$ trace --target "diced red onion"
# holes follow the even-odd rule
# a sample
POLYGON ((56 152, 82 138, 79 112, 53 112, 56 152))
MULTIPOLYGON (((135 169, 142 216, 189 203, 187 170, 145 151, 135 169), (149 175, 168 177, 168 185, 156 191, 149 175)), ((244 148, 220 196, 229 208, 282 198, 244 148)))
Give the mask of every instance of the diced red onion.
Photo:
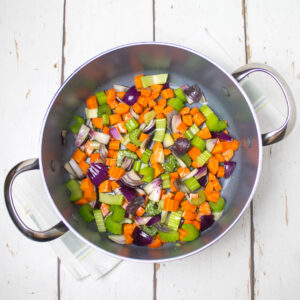
POLYGON ((69 162, 66 162, 64 165, 65 170, 68 172, 72 179, 73 178, 77 178, 77 174, 75 172, 72 168, 69 162))
POLYGON ((114 84, 113 87, 114 88, 116 92, 127 92, 129 88, 126 86, 114 84))
POLYGON ((186 90, 189 86, 186 84, 185 84, 180 87, 182 91, 186 90))
POLYGON ((229 162, 224 162, 225 175, 224 176, 225 178, 229 178, 233 172, 236 166, 236 162, 232 161, 227 161, 229 162))
POLYGON ((155 128, 155 120, 151 120, 151 121, 143 130, 143 132, 148 134, 148 133, 152 132, 155 128))
POLYGON ((104 181, 106 180, 108 172, 108 167, 105 165, 101 163, 92 163, 88 169, 87 172, 88 177, 89 177, 93 184, 94 185, 97 187, 104 181))
POLYGON ((90 133, 91 138, 101 143, 106 145, 106 143, 107 145, 110 139, 110 135, 100 132, 98 132, 91 130, 90 133))
POLYGON ((189 193, 190 191, 186 185, 182 182, 181 178, 178 177, 173 183, 176 188, 181 191, 185 193, 189 193))
POLYGON ((145 197, 143 196, 138 196, 130 202, 129 203, 126 207, 125 211, 130 214, 133 215, 137 214, 136 213, 136 210, 140 207, 144 205, 145 201, 145 197))
POLYGON ((131 105, 130 110, 130 112, 134 119, 139 120, 139 115, 135 113, 131 105))
POLYGON ((166 225, 163 224, 159 222, 158 222, 154 224, 154 228, 155 226, 159 231, 167 233, 168 232, 172 229, 166 225))
POLYGON ((155 189, 153 188, 160 186, 162 182, 162 179, 161 178, 157 178, 155 179, 150 183, 149 183, 144 186, 144 190, 148 195, 152 193, 151 192, 155 189))
POLYGON ((156 223, 160 221, 161 220, 161 216, 160 214, 155 216, 154 216, 151 218, 150 219, 146 224, 147 226, 151 226, 156 223))
POLYGON ((109 133, 111 137, 115 139, 120 141, 122 138, 122 136, 119 131, 116 127, 112 127, 111 129, 110 127, 109 133))
POLYGON ((137 187, 144 183, 143 182, 142 179, 141 181, 142 176, 138 174, 133 170, 130 170, 132 171, 126 173, 117 181, 119 185, 129 187, 137 187))
POLYGON ((77 176, 75 176, 81 179, 82 178, 86 176, 84 174, 76 162, 72 157, 69 162, 69 163, 71 167, 74 171, 77 176))
POLYGON ((172 133, 174 133, 172 129, 172 120, 175 115, 179 115, 180 118, 180 114, 174 110, 173 110, 169 113, 168 113, 166 118, 167 120, 167 126, 168 130, 172 133))
POLYGON ((192 177, 195 177, 196 173, 197 175, 198 169, 195 169, 188 174, 182 178, 182 181, 184 181, 192 177))
POLYGON ((179 163, 180 167, 185 168, 186 166, 186 165, 178 156, 173 153, 173 155, 177 161, 179 163))
POLYGON ((145 225, 149 222, 152 217, 150 216, 146 216, 148 217, 136 217, 135 219, 135 223, 138 225, 145 225))
POLYGON ((183 156, 189 149, 191 144, 189 139, 181 137, 180 136, 170 148, 175 155, 179 156, 183 156))
POLYGON ((181 122, 181 117, 179 113, 178 113, 173 116, 171 124, 173 125, 171 125, 172 127, 172 132, 174 133, 178 133, 179 131, 178 132, 177 128, 181 122))
POLYGON ((128 157, 124 157, 123 162, 122 160, 121 168, 127 171, 131 170, 134 162, 134 159, 132 159, 128 157))
POLYGON ((204 215, 200 217, 200 230, 201 232, 212 226, 214 222, 214 215, 204 215))
POLYGON ((163 84, 163 89, 162 87, 163 91, 165 89, 169 89, 169 82, 167 82, 163 84))
POLYGON ((78 134, 75 141, 75 145, 76 147, 80 147, 84 142, 88 136, 90 131, 90 128, 84 124, 81 125, 81 126, 78 134))
POLYGON ((197 169, 197 172, 194 177, 197 179, 199 179, 204 176, 207 175, 207 168, 206 166, 202 166, 204 167, 199 167, 201 168, 197 169))
POLYGON ((152 142, 154 135, 153 133, 152 135, 150 135, 144 140, 140 146, 141 149, 145 149, 149 147, 152 142))
POLYGON ((149 200, 156 202, 159 202, 161 194, 162 188, 161 186, 155 186, 153 190, 149 196, 149 200))
POLYGON ((140 92, 135 88, 137 87, 133 86, 131 87, 130 87, 124 96, 122 100, 125 103, 131 106, 136 103, 140 95, 140 92))
POLYGON ((224 132, 211 132, 212 137, 215 138, 219 138, 220 140, 227 141, 232 141, 232 137, 224 132))
POLYGON ((130 202, 136 198, 137 196, 137 192, 133 189, 126 187, 120 187, 120 191, 124 196, 128 202, 130 202))
POLYGON ((186 96, 188 101, 189 99, 193 102, 199 102, 202 96, 202 93, 198 85, 194 84, 194 85, 185 89, 184 88, 184 93, 186 96))
POLYGON ((209 152, 213 152, 212 151, 214 148, 217 142, 217 139, 207 139, 206 142, 206 148, 209 152))
POLYGON ((138 246, 145 246, 151 244, 153 241, 153 237, 143 231, 138 227, 135 227, 135 228, 132 235, 133 239, 133 243, 138 246))
POLYGON ((206 175, 198 179, 199 184, 203 187, 207 187, 206 186, 208 182, 208 176, 206 173, 206 175))
POLYGON ((126 244, 126 239, 124 235, 108 235, 108 238, 114 242, 120 244, 126 244))
POLYGON ((99 147, 99 151, 100 157, 103 162, 105 161, 108 155, 108 151, 106 147, 104 147, 106 146, 100 143, 99 147))

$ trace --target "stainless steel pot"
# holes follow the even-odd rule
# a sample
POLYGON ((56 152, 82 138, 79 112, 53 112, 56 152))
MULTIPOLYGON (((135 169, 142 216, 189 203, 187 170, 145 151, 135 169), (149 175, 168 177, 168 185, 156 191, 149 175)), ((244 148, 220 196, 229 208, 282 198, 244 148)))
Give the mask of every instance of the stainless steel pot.
POLYGON ((120 258, 145 262, 160 262, 173 260, 194 254, 208 247, 224 235, 239 219, 252 199, 255 190, 260 176, 262 156, 262 147, 279 141, 291 131, 295 122, 295 113, 293 97, 287 85, 281 76, 269 66, 258 64, 251 64, 243 66, 231 75, 211 60, 198 52, 177 45, 150 42, 131 44, 112 49, 93 58, 81 66, 65 81, 52 100, 45 116, 40 137, 40 158, 27 160, 16 165, 8 174, 5 183, 5 199, 8 211, 17 228, 27 237, 37 241, 49 241, 59 237, 69 229, 87 243, 106 253, 120 258), (199 84, 211 106, 222 118, 228 120, 230 127, 230 133, 240 141, 240 148, 236 155, 235 159, 238 163, 233 176, 224 183, 223 196, 228 201, 223 215, 211 228, 202 233, 200 238, 190 243, 186 243, 179 247, 169 243, 158 249, 153 249, 129 245, 121 246, 116 244, 98 233, 95 225, 84 222, 78 215, 77 208, 70 203, 64 183, 68 180, 68 174, 64 171, 63 166, 74 150, 74 144, 70 135, 67 140, 67 146, 62 145, 60 137, 61 130, 68 127, 74 113, 83 109, 82 100, 89 96, 99 87, 106 89, 111 87, 115 83, 131 85, 133 76, 138 73, 169 73, 171 83, 199 84), (27 227, 19 217, 14 207, 11 190, 14 179, 23 172, 39 168, 41 170, 43 183, 54 209, 62 221, 51 229, 41 232, 35 231, 27 227), (274 78, 282 90, 287 107, 287 116, 285 122, 276 130, 262 135, 253 109, 247 95, 238 83, 250 74, 257 71, 266 73, 274 78))

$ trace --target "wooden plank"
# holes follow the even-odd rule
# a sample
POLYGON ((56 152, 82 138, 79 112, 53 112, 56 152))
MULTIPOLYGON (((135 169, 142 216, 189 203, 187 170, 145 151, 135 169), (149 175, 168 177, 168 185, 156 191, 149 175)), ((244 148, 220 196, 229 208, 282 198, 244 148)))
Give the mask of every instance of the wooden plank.
MULTIPOLYGON (((199 297, 210 299, 251 299, 249 262, 250 258, 250 224, 249 209, 232 230, 216 244, 203 252, 181 261, 157 265, 157 299, 195 299, 199 297)), ((179 1, 169 0, 167 1, 156 1, 155 18, 155 32, 157 41, 166 41, 184 45, 199 51, 213 59, 227 70, 232 71, 245 63, 244 33, 243 28, 242 2, 233 1, 179 1)))
MULTIPOLYGON (((1 26, 0 37, 2 45, 0 49, 0 62, 1 100, 0 121, 2 145, 5 154, 0 157, 1 169, 0 179, 1 185, 8 170, 17 163, 27 158, 37 157, 39 136, 42 119, 50 100, 60 83, 60 71, 62 32, 62 1, 54 1, 46 2, 35 0, 25 1, 7 1, 1 0, 0 21, 1 26)), ((0 299, 52 299, 57 297, 57 259, 48 245, 33 242, 21 235, 8 216, 1 193, 0 210, 1 242, 0 247, 1 264, 0 281, 0 299)), ((18 179, 14 190, 16 195, 24 186, 25 182, 22 174, 18 179)), ((31 185, 41 184, 40 178, 31 175, 31 185)))
MULTIPOLYGON (((66 6, 65 29, 65 46, 64 50, 65 60, 65 78, 77 67, 84 62, 95 55, 103 51, 116 46, 127 43, 146 40, 152 40, 152 0, 144 1, 133 0, 127 1, 84 1, 77 0, 75 1, 67 1, 66 6), (135 18, 124 18, 128 11, 135 18)), ((123 262, 114 270, 103 278, 96 282, 92 279, 88 278, 82 282, 76 282, 65 268, 62 261, 61 272, 61 299, 78 299, 95 297, 95 295, 104 295, 105 299, 117 299, 142 296, 144 300, 153 298, 152 286, 153 272, 153 264, 149 264, 143 265, 139 263, 123 262)))
MULTIPOLYGON (((296 186, 300 179, 298 154, 299 142, 299 127, 297 124, 294 132, 283 142, 264 149, 264 160, 260 183, 254 201, 254 235, 255 241, 254 245, 255 271, 255 299, 296 299, 300 282, 300 270, 299 251, 300 247, 299 228, 300 222, 298 216, 298 212, 300 208, 296 186)), ((247 15, 248 53, 249 61, 265 62, 275 68, 286 79, 292 90, 296 100, 300 95, 300 88, 299 84, 300 76, 300 42, 299 38, 300 30, 300 4, 297 0, 289 1, 287 6, 283 1, 256 1, 247 1, 247 15)), ((276 97, 282 97, 277 90, 265 94, 272 100, 276 97)))

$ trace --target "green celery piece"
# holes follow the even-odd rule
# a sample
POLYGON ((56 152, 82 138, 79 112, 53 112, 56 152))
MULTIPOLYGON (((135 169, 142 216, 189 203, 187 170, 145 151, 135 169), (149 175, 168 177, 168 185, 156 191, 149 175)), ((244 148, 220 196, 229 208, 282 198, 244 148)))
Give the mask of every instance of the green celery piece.
POLYGON ((169 172, 173 172, 177 166, 177 161, 175 157, 171 154, 168 156, 167 157, 165 161, 162 165, 162 168, 163 166, 164 171, 169 172))
POLYGON ((162 210, 158 205, 156 202, 150 200, 146 206, 145 209, 145 211, 148 215, 153 216, 160 214, 162 210))
POLYGON ((196 163, 197 163, 202 167, 209 159, 212 155, 211 154, 209 151, 205 150, 204 152, 199 155, 196 159, 196 163))
POLYGON ((196 135, 195 135, 191 141, 191 145, 197 147, 202 153, 205 149, 206 144, 205 141, 196 135))
POLYGON ((129 133, 133 131, 135 129, 139 127, 139 126, 137 122, 134 118, 132 118, 128 120, 125 124, 126 128, 129 133))
POLYGON ((153 138, 153 142, 154 141, 162 142, 164 139, 166 128, 166 118, 162 118, 164 119, 156 119, 156 128, 155 133, 153 138))
POLYGON ((69 127, 72 132, 76 134, 78 134, 81 126, 85 123, 84 119, 81 117, 77 115, 76 114, 73 118, 73 119, 72 123, 69 127))
POLYGON ((200 130, 199 127, 195 124, 193 124, 189 129, 191 133, 192 135, 193 133, 193 136, 197 134, 197 132, 201 131, 200 130))
POLYGON ((163 180, 162 183, 162 188, 165 189, 171 188, 171 184, 170 179, 165 179, 167 180, 163 180))
POLYGON ((168 106, 170 106, 175 110, 178 112, 184 107, 184 103, 178 98, 170 98, 168 101, 168 106))
POLYGON ((101 203, 105 203, 111 205, 122 205, 123 203, 124 197, 121 193, 121 195, 114 195, 106 193, 99 193, 99 200, 101 203))
POLYGON ((218 127, 219 119, 215 114, 212 114, 208 116, 205 123, 206 123, 206 125, 211 132, 213 132, 217 131, 218 127))
POLYGON ((141 161, 137 160, 135 160, 133 165, 133 169, 135 172, 139 172, 141 167, 141 161))
POLYGON ((161 179, 164 180, 169 180, 170 178, 170 174, 169 173, 165 173, 161 175, 161 179))
POLYGON ((131 142, 132 143, 136 146, 138 147, 140 146, 142 142, 140 140, 139 142, 139 137, 142 131, 141 130, 141 129, 136 128, 138 129, 135 129, 131 132, 129 134, 129 138, 131 142))
POLYGON ((152 151, 149 149, 145 149, 145 150, 142 155, 141 157, 141 161, 146 164, 148 163, 152 154, 152 151))
POLYGON ((117 166, 120 167, 124 158, 126 157, 130 158, 134 160, 136 160, 138 157, 135 153, 129 150, 120 150, 118 151, 117 160, 117 166))
POLYGON ((184 242, 192 241, 199 237, 200 233, 199 232, 194 225, 190 224, 183 224, 182 227, 182 229, 186 231, 187 233, 182 239, 183 243, 184 242))
POLYGON ((206 196, 204 192, 202 191, 204 190, 200 190, 198 193, 198 198, 193 198, 192 197, 191 202, 193 205, 198 205, 196 206, 200 205, 206 201, 206 196))
POLYGON ((168 227, 172 228, 172 229, 177 231, 181 220, 182 214, 183 212, 180 210, 175 212, 176 211, 171 212, 171 213, 169 217, 168 223, 168 227))
POLYGON ((148 166, 140 170, 139 174, 143 175, 142 181, 143 180, 145 182, 149 183, 153 180, 154 176, 154 168, 148 167, 148 166))
POLYGON ((99 106, 98 109, 98 117, 102 117, 103 114, 105 114, 109 116, 110 114, 111 116, 111 111, 110 107, 106 104, 103 104, 99 106))
POLYGON ((183 156, 179 157, 189 168, 191 165, 192 161, 190 157, 186 152, 183 156))
POLYGON ((181 88, 178 88, 174 90, 174 92, 177 98, 178 97, 184 104, 187 100, 186 99, 186 97, 184 93, 181 88))
POLYGON ((105 222, 106 229, 110 232, 114 234, 122 234, 122 224, 121 224, 117 222, 113 221, 113 215, 110 215, 106 217, 105 222))
POLYGON ((122 143, 125 147, 129 142, 130 144, 130 140, 129 135, 128 133, 124 135, 121 140, 121 145, 122 143))
POLYGON ((199 108, 201 112, 206 118, 210 116, 212 114, 214 114, 215 115, 212 109, 207 105, 204 105, 199 108))
POLYGON ((125 211, 121 206, 117 205, 112 205, 109 207, 109 211, 113 213, 112 216, 112 220, 116 222, 120 222, 124 219, 125 215, 125 211))
POLYGON ((159 231, 158 233, 160 238, 161 238, 162 241, 167 242, 175 242, 179 240, 179 235, 178 231, 172 230, 168 232, 167 233, 159 231))
POLYGON ((187 130, 186 130, 185 134, 184 132, 185 137, 189 139, 190 141, 192 139, 194 135, 192 133, 190 129, 189 129, 187 130))
POLYGON ((221 120, 220 119, 215 129, 215 131, 219 132, 225 130, 227 127, 227 125, 225 121, 221 120))
POLYGON ((158 206, 162 211, 164 207, 164 200, 161 199, 160 201, 159 199, 158 206))
POLYGON ((147 125, 151 123, 150 122, 154 119, 156 115, 154 110, 147 112, 144 116, 144 121, 147 125))
POLYGON ((98 231, 101 232, 106 232, 106 230, 103 216, 101 210, 97 209, 96 208, 93 212, 94 216, 98 231))
POLYGON ((210 208, 215 212, 220 212, 224 209, 225 205, 225 200, 221 197, 219 197, 218 201, 216 203, 212 202, 209 202, 210 208))
POLYGON ((144 76, 140 78, 142 82, 144 88, 148 87, 155 84, 165 84, 167 80, 168 76, 168 74, 155 74, 157 75, 152 75, 144 76))
POLYGON ((80 216, 87 222, 92 222, 94 220, 93 209, 89 204, 85 204, 81 206, 80 205, 79 212, 80 216))
POLYGON ((83 193, 81 189, 80 188, 80 184, 74 179, 70 179, 66 184, 67 189, 69 190, 71 194, 70 195, 70 201, 76 201, 82 198, 83 197, 83 193))
POLYGON ((101 105, 105 104, 107 103, 107 99, 106 95, 104 91, 98 91, 100 92, 96 92, 95 95, 100 106, 101 105))
POLYGON ((110 124, 109 120, 109 116, 107 114, 103 114, 102 117, 103 126, 104 125, 109 125, 110 124))
POLYGON ((142 225, 142 231, 143 231, 148 234, 152 236, 155 236, 158 231, 156 227, 152 226, 150 226, 142 225))
POLYGON ((195 177, 192 177, 184 181, 184 184, 188 187, 191 192, 192 192, 200 188, 201 187, 198 181, 195 177))

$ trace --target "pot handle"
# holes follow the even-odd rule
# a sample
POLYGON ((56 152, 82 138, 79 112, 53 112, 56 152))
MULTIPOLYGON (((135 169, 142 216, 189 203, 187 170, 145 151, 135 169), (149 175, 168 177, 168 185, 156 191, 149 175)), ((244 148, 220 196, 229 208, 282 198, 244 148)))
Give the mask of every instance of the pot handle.
POLYGON ((10 216, 12 220, 16 226, 26 237, 31 239, 35 241, 44 242, 53 240, 63 235, 68 229, 62 221, 49 229, 44 231, 36 231, 31 229, 26 225, 24 223, 19 216, 15 208, 13 201, 12 193, 12 189, 13 183, 16 177, 23 172, 32 170, 39 169, 39 159, 30 159, 22 162, 13 167, 7 175, 5 181, 4 188, 4 192, 5 202, 10 216))
POLYGON ((283 124, 279 128, 274 130, 267 133, 262 134, 262 142, 263 146, 270 145, 277 142, 281 140, 291 132, 295 125, 296 119, 296 111, 295 107, 294 98, 290 89, 286 82, 280 74, 275 70, 271 67, 267 65, 258 63, 250 63, 252 64, 247 64, 241 67, 232 73, 232 76, 239 82, 249 75, 254 72, 263 72, 269 75, 277 82, 283 93, 287 107, 287 116, 283 124))

